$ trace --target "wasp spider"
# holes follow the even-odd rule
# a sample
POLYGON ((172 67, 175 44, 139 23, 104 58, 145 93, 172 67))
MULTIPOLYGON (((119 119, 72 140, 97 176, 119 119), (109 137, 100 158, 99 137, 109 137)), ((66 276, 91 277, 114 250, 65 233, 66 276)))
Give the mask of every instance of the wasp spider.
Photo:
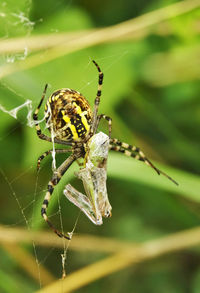
MULTIPOLYGON (((70 236, 65 235, 56 229, 47 217, 47 210, 54 188, 71 165, 72 163, 80 158, 84 158, 87 154, 87 144, 89 140, 97 131, 99 123, 102 118, 108 120, 110 143, 110 150, 124 153, 126 155, 141 161, 153 168, 158 174, 162 174, 172 181, 177 184, 173 179, 166 174, 155 167, 145 156, 139 148, 120 141, 116 139, 111 138, 112 122, 111 118, 103 114, 98 115, 98 109, 100 101, 103 79, 103 73, 97 63, 93 59, 93 62, 97 69, 99 77, 98 82, 98 88, 94 104, 94 110, 92 111, 91 107, 86 98, 77 91, 66 88, 63 88, 52 93, 45 106, 45 113, 46 125, 50 132, 54 135, 50 137, 42 133, 38 120, 38 113, 45 97, 47 89, 47 84, 45 86, 41 100, 33 115, 37 134, 40 139, 52 142, 53 139, 55 143, 70 146, 66 149, 55 149, 55 153, 71 153, 67 158, 57 169, 53 171, 53 175, 47 186, 47 191, 45 195, 41 210, 41 215, 55 233, 60 237, 70 239, 70 236)), ((38 158, 37 167, 39 169, 41 161, 48 155, 54 151, 52 150, 47 151, 38 158)))

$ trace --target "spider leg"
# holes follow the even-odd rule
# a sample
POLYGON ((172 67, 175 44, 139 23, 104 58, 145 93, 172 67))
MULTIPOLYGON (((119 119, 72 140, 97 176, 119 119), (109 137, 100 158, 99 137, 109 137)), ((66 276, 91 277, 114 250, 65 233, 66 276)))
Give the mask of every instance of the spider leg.
POLYGON ((40 168, 41 161, 47 156, 48 156, 48 155, 53 153, 53 151, 55 151, 55 153, 65 153, 73 151, 70 149, 55 149, 55 150, 49 150, 45 152, 38 158, 37 163, 37 170, 41 169, 40 168))
POLYGON ((71 165, 77 158, 74 154, 72 154, 66 159, 54 173, 51 179, 48 184, 48 189, 44 198, 43 204, 42 205, 41 214, 44 219, 48 224, 50 227, 59 237, 69 239, 70 241, 70 237, 69 235, 67 236, 62 233, 63 232, 58 231, 50 221, 48 218, 47 214, 47 210, 49 202, 50 202, 51 196, 54 190, 54 187, 57 185, 61 178, 71 165))
POLYGON ((104 119, 108 121, 109 134, 109 138, 111 137, 112 127, 112 118, 103 114, 101 114, 97 116, 97 121, 96 125, 97 124, 94 132, 96 133, 96 129, 97 129, 101 119, 103 118, 104 119))
POLYGON ((92 61, 95 65, 96 66, 99 73, 99 77, 98 84, 97 94, 95 100, 95 104, 93 114, 93 119, 91 127, 91 133, 92 135, 95 131, 98 117, 97 119, 97 117, 98 109, 100 101, 101 94, 102 90, 103 78, 103 73, 100 68, 98 64, 93 60, 92 61))
POLYGON ((147 165, 153 168, 158 174, 158 175, 162 174, 163 175, 173 182, 174 184, 178 185, 178 183, 173 179, 165 173, 157 168, 153 164, 144 154, 138 147, 130 145, 126 143, 122 142, 115 138, 110 140, 110 150, 111 150, 123 153, 127 156, 132 157, 138 160, 142 161, 147 165))
POLYGON ((45 140, 50 142, 52 141, 51 138, 43 134, 39 125, 38 120, 38 114, 41 106, 44 100, 46 93, 48 85, 49 84, 46 84, 44 89, 43 92, 42 97, 38 106, 35 111, 33 115, 33 119, 35 122, 35 126, 37 134, 40 139, 45 140))

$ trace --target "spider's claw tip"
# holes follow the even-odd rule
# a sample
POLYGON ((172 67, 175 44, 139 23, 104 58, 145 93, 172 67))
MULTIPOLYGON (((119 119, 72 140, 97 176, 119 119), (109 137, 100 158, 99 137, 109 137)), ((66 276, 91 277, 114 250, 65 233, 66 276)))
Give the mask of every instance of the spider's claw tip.
POLYGON ((167 175, 167 174, 162 171, 160 171, 160 174, 164 175, 164 176, 174 183, 174 184, 178 186, 179 184, 171 177, 167 175))

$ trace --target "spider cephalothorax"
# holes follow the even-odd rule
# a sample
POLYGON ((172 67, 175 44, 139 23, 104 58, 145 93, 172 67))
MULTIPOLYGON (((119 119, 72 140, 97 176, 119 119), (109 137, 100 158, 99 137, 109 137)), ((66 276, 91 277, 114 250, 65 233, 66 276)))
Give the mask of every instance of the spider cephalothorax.
POLYGON ((38 113, 46 94, 47 86, 46 85, 40 102, 32 117, 35 121, 36 132, 39 138, 50 142, 54 142, 63 145, 70 146, 66 149, 56 149, 47 151, 38 158, 37 168, 39 169, 41 161, 48 155, 52 153, 71 153, 67 158, 57 169, 53 171, 53 175, 47 186, 47 191, 42 205, 41 214, 44 219, 59 237, 64 237, 70 240, 70 235, 67 236, 57 230, 49 220, 47 214, 47 210, 50 199, 55 187, 59 182, 62 177, 74 161, 83 158, 82 169, 76 174, 83 182, 87 195, 87 197, 75 190, 72 186, 68 185, 65 190, 65 195, 81 209, 82 209, 92 222, 98 225, 102 223, 102 217, 111 217, 111 207, 107 197, 106 182, 106 166, 108 150, 116 151, 144 162, 146 164, 154 169, 158 174, 162 174, 172 181, 177 184, 173 179, 166 174, 155 167, 145 156, 139 148, 122 142, 117 139, 111 139, 112 122, 111 118, 103 114, 98 115, 98 109, 100 101, 103 78, 103 74, 97 63, 93 61, 99 73, 98 88, 93 111, 85 97, 78 92, 70 89, 65 88, 55 91, 49 98, 45 106, 45 113, 46 127, 51 131, 51 138, 42 133, 38 120, 38 113), (108 120, 109 132, 109 137, 106 138, 105 135, 96 134, 99 123, 102 118, 108 120), (109 143, 103 156, 98 150, 100 156, 96 154, 97 149, 106 143, 105 142, 109 143))

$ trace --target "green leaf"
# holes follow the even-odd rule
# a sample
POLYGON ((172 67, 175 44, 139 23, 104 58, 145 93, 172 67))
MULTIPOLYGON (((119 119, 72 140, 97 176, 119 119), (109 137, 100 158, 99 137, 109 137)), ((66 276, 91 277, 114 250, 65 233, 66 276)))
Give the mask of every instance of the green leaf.
POLYGON ((160 170, 162 170, 178 182, 179 185, 177 186, 172 182, 163 176, 162 175, 158 176, 153 169, 150 168, 141 162, 139 162, 130 158, 120 156, 120 154, 110 154, 109 158, 108 169, 108 175, 114 177, 126 180, 131 180, 147 185, 155 187, 159 189, 174 193, 196 202, 200 202, 200 197, 199 193, 200 187, 200 181, 198 176, 173 168, 163 165, 155 163, 156 167, 157 165, 160 170))

